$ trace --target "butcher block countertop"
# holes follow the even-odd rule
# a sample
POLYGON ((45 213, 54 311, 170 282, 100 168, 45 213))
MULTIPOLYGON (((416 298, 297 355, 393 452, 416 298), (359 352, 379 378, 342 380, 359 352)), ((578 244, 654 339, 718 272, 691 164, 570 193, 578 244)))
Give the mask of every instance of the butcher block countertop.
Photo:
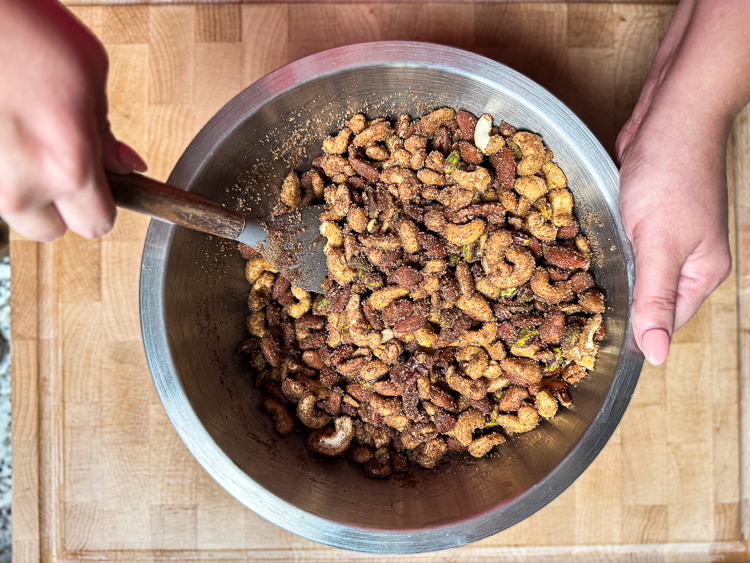
MULTIPOLYGON (((204 472, 177 436, 156 395, 146 363, 139 324, 138 282, 148 219, 122 210, 115 229, 101 240, 87 241, 71 233, 49 245, 12 237, 13 556, 15 561, 386 561, 394 558, 354 553, 313 543, 272 525, 238 503, 204 472)), ((674 12, 674 4, 504 3, 292 3, 229 5, 82 5, 70 7, 101 39, 110 54, 109 100, 114 133, 144 155, 154 177, 165 180, 190 140, 221 106, 252 82, 285 63, 336 46, 372 40, 405 39, 437 42, 464 48, 505 63, 544 85, 582 118, 611 153, 617 133, 633 108, 653 57, 674 12)), ((750 271, 744 248, 750 253, 750 112, 746 109, 735 124, 728 151, 730 237, 735 266, 731 276, 675 337, 669 360, 659 369, 646 365, 625 417, 605 448, 576 483, 534 516, 501 533, 462 548, 400 559, 419 561, 748 561, 748 356, 750 271)))

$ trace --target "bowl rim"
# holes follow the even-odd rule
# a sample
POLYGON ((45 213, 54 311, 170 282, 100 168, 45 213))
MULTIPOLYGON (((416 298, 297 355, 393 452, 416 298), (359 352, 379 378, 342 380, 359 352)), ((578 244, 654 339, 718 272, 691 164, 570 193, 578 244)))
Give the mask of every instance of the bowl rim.
MULTIPOLYGON (((567 456, 542 479, 522 495, 498 507, 474 517, 444 525, 406 530, 375 529, 338 523, 303 510, 267 491, 232 462, 206 431, 192 407, 177 374, 167 338, 164 298, 167 259, 175 226, 152 220, 147 233, 141 266, 140 289, 140 314, 143 340, 148 364, 156 390, 168 416, 180 437, 195 458, 212 477, 235 498, 262 517, 295 534, 326 545, 362 552, 402 554, 432 551, 459 546, 485 538, 524 520, 547 504, 571 485, 597 456, 616 428, 633 394, 644 358, 636 346, 629 312, 626 325, 625 343, 619 357, 613 383, 597 415, 567 456)), ((414 41, 381 41, 339 47, 305 57, 282 67, 255 82, 227 103, 202 129, 181 156, 167 182, 178 187, 191 186, 218 146, 233 132, 234 126, 289 89, 326 76, 370 66, 428 66, 453 73, 458 73, 501 88, 532 112, 544 114, 544 120, 572 145, 582 147, 580 159, 597 182, 611 209, 618 210, 619 173, 606 151, 579 118, 557 98, 532 80, 502 64, 477 54, 453 47, 414 41)), ((633 252, 618 212, 613 214, 625 260, 628 279, 628 312, 632 303, 635 270, 633 252)))

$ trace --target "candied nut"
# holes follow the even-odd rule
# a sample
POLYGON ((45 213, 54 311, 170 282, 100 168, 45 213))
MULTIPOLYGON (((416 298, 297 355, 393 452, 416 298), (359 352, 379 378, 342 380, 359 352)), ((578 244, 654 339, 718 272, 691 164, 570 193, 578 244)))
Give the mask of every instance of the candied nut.
POLYGON ((275 425, 276 431, 283 435, 288 435, 293 430, 294 426, 293 419, 285 407, 278 400, 268 397, 266 397, 263 402, 264 407, 273 417, 275 425))
MULTIPOLYGON (((542 164, 542 170, 545 176, 547 186, 549 190, 561 189, 567 187, 567 178, 560 168, 553 162, 549 161, 542 164)), ((571 203, 571 211, 572 209, 572 201, 571 203)))
POLYGON ((458 418, 454 427, 450 434, 463 445, 467 446, 472 442, 474 430, 485 427, 485 417, 481 412, 474 408, 471 408, 459 414, 458 418))
MULTIPOLYGON (((573 225, 575 220, 573 216, 573 196, 567 189, 554 189, 550 187, 550 191, 547 197, 552 210, 552 220, 555 226, 564 227, 573 225)), ((549 186, 549 178, 548 180, 548 188, 549 186)))
MULTIPOLYGON (((462 138, 466 140, 474 139, 475 135, 475 129, 478 120, 474 115, 467 111, 461 109, 456 116, 457 124, 460 130, 462 138)), ((490 125, 491 127, 492 120, 490 116, 490 125)))
POLYGON ((587 371, 585 367, 576 364, 572 364, 563 371, 562 376, 565 381, 570 384, 577 383, 587 375, 587 371))
POLYGON ((366 446, 358 446, 350 449, 348 456, 354 463, 362 464, 366 463, 372 459, 373 455, 371 449, 366 446))
POLYGON ((473 346, 469 346, 462 349, 457 353, 455 358, 463 372, 470 377, 475 380, 485 375, 488 365, 489 360, 486 352, 481 348, 473 346))
POLYGON ((480 294, 475 292, 468 297, 464 295, 460 296, 456 302, 456 306, 464 312, 469 317, 474 320, 482 322, 490 322, 494 320, 495 316, 490 306, 484 298, 480 294))
POLYGON ((387 281, 389 285, 396 285, 408 289, 412 289, 422 281, 422 275, 414 269, 408 266, 401 266, 388 276, 387 281))
POLYGON ((504 435, 498 432, 492 432, 494 433, 487 434, 476 439, 471 442, 468 448, 469 453, 474 457, 480 458, 488 453, 497 445, 504 442, 506 439, 504 435))
POLYGON ((588 268, 588 259, 580 253, 574 250, 565 247, 554 245, 543 245, 544 256, 550 264, 562 269, 588 268))
POLYGON ((423 443, 436 437, 438 433, 433 423, 417 423, 408 426, 402 433, 401 438, 403 446, 407 449, 413 449, 423 443))
POLYGON ((369 299, 373 308, 377 310, 381 310, 388 306, 393 301, 409 294, 409 290, 398 286, 389 286, 387 287, 373 292, 369 299))
POLYGON ((356 272, 352 269, 348 267, 343 250, 336 248, 332 248, 327 255, 326 258, 329 273, 339 285, 348 285, 356 276, 356 272))
POLYGON ((573 293, 571 287, 571 282, 567 281, 558 282, 553 284, 549 284, 549 275, 545 268, 538 267, 531 279, 530 285, 533 292, 547 304, 554 304, 566 301, 570 301, 573 297, 573 293))
POLYGON ((320 352, 317 350, 305 350, 302 355, 302 361, 309 367, 316 370, 320 370, 324 368, 324 364, 320 352))
POLYGON ((448 265, 446 261, 438 259, 434 259, 426 262, 422 269, 421 274, 425 277, 439 277, 447 271, 448 265))
POLYGON ((309 449, 317 453, 329 456, 335 456, 344 453, 350 446, 354 433, 352 421, 349 417, 344 416, 337 418, 334 422, 335 428, 328 427, 317 429, 310 433, 307 440, 307 445, 309 449))
POLYGON ((584 292, 579 294, 578 299, 578 303, 583 311, 590 314, 602 313, 605 311, 604 298, 603 294, 593 289, 589 289, 584 292))
POLYGON ((546 314, 544 320, 538 328, 539 337, 545 342, 550 343, 558 343, 563 334, 565 326, 565 315, 559 309, 553 309, 546 314))
POLYGON ((459 347, 468 346, 484 346, 488 345, 494 341, 496 337, 498 323, 492 322, 486 322, 480 330, 467 331, 456 341, 454 345, 459 347))
POLYGON ((415 253, 419 250, 419 243, 418 238, 419 230, 415 223, 408 219, 402 219, 399 224, 398 229, 399 236, 403 247, 406 252, 415 253))
POLYGON ((438 338, 438 334, 428 325, 424 325, 413 333, 415 338, 419 345, 425 347, 429 348, 433 348, 437 346, 438 338))
POLYGON ((360 375, 364 380, 370 381, 374 380, 388 373, 389 368, 386 363, 378 359, 366 363, 361 367, 360 375))
POLYGON ((498 405, 499 410, 505 412, 515 412, 523 405, 525 400, 529 397, 529 393, 525 387, 515 386, 510 386, 503 393, 498 405))
POLYGON ((305 394, 305 387, 298 381, 291 378, 287 378, 282 381, 281 388, 284 397, 289 401, 293 403, 298 403, 305 394))
POLYGON ((402 394, 404 390, 404 387, 391 381, 379 381, 373 384, 373 390, 381 395, 386 396, 397 396, 402 394))
POLYGON ((558 409, 558 405, 557 401, 550 391, 546 389, 538 393, 535 398, 535 406, 539 415, 547 419, 554 417, 558 409))
MULTIPOLYGON (((373 349, 373 354, 383 361, 389 364, 394 364, 398 359, 402 351, 402 346, 400 342, 396 340, 390 340, 381 346, 373 349)), ((384 335, 386 331, 383 331, 384 335)))
POLYGON ((294 210, 299 206, 301 199, 301 186, 299 178, 296 172, 292 171, 286 177, 282 185, 280 198, 282 202, 288 206, 290 210, 294 210))
POLYGON ((277 273, 272 264, 261 257, 257 257, 249 260, 248 261, 245 268, 245 277, 250 284, 255 284, 256 282, 264 272, 277 273))
POLYGON ((429 168, 423 168, 417 172, 417 176, 418 180, 424 184, 428 185, 439 186, 444 186, 446 183, 444 176, 440 173, 436 171, 429 168))
POLYGON ((537 211, 530 211, 527 215, 524 221, 525 226, 531 234, 539 240, 547 242, 554 241, 557 235, 557 227, 551 222, 545 220, 541 213, 537 211))
POLYGON ((368 477, 386 479, 392 474, 392 469, 387 457, 381 462, 378 458, 374 458, 364 465, 364 469, 368 477))
POLYGON ((291 318, 297 319, 301 317, 310 310, 312 301, 311 298, 310 293, 305 290, 292 285, 291 288, 291 292, 298 301, 298 302, 285 308, 286 309, 291 318))
POLYGON ((474 293, 475 286, 473 277, 471 273, 469 265, 465 262, 461 261, 456 265, 456 278, 461 292, 463 296, 468 297, 474 293))
POLYGON ((540 381, 542 377, 541 366, 536 362, 530 359, 525 358, 507 357, 501 361, 501 368, 516 380, 526 385, 536 383, 540 381))
POLYGON ((507 354, 504 346, 502 342, 499 341, 485 347, 490 357, 494 360, 499 361, 505 358, 507 354))
POLYGON ((404 148, 408 151, 413 154, 419 151, 424 150, 427 146, 428 139, 421 135, 413 135, 404 141, 404 148))
POLYGON ((486 231, 486 225, 484 221, 480 219, 475 219, 469 223, 464 225, 447 224, 445 228, 445 237, 450 242, 461 246, 471 244, 480 238, 486 231))
POLYGON ((440 108, 421 118, 418 123, 418 132, 423 135, 428 136, 434 133, 439 127, 455 118, 456 112, 451 108, 440 108))
POLYGON ((481 150, 473 144, 463 140, 458 142, 458 148, 460 152, 461 159, 468 164, 477 165, 483 162, 484 156, 481 150))
POLYGON ((512 138, 513 142, 519 147, 523 154, 523 158, 517 163, 517 174, 520 176, 529 176, 534 174, 539 171, 544 161, 545 152, 541 137, 532 133, 526 132, 517 132, 512 138))
POLYGON ((383 422, 387 425, 393 428, 399 432, 401 432, 409 425, 409 420, 407 416, 401 413, 397 413, 399 414, 395 414, 383 417, 383 422))
POLYGON ((297 406, 297 417, 306 427, 313 429, 320 429, 329 423, 332 418, 326 414, 315 410, 316 398, 314 394, 308 394, 301 398, 297 406))
POLYGON ((474 171, 468 172, 456 169, 451 174, 451 178, 459 185, 466 190, 476 193, 484 193, 491 184, 491 177, 488 170, 482 167, 477 167, 474 171))
POLYGON ((521 195, 527 198, 529 201, 534 202, 543 195, 547 193, 547 188, 543 180, 537 176, 523 176, 516 179, 515 182, 514 189, 521 195))
POLYGON ((345 126, 337 135, 336 137, 329 137, 324 140, 323 145, 323 150, 329 154, 342 154, 347 151, 352 132, 345 126))
POLYGON ((484 381, 480 379, 474 380, 458 375, 455 371, 450 368, 446 371, 445 378, 447 383, 450 388, 470 399, 482 399, 486 394, 486 385, 484 381))
POLYGON ((272 337, 269 335, 261 340, 261 351, 265 359, 272 367, 280 367, 280 350, 278 342, 272 337))
POLYGON ((414 452, 414 458, 417 463, 428 469, 434 468, 439 462, 447 451, 447 447, 444 440, 439 437, 437 437, 417 447, 414 452))
POLYGON ((438 290, 440 281, 438 277, 430 277, 425 279, 415 288, 411 290, 409 294, 410 298, 415 300, 424 299, 431 296, 433 294, 438 290))
POLYGON ((247 260, 254 259, 261 257, 259 253, 251 247, 243 243, 238 244, 239 251, 243 258, 247 260))
POLYGON ((359 356, 346 361, 335 367, 342 374, 346 376, 355 376, 359 374, 361 369, 367 362, 367 357, 359 356))
POLYGON ((539 418, 537 411, 532 406, 521 406, 518 410, 517 414, 513 415, 498 415, 497 422, 507 433, 522 433, 530 431, 537 426, 539 418))
POLYGON ((421 246, 426 252, 429 257, 435 259, 440 259, 445 257, 446 255, 445 245, 437 238, 427 233, 421 233, 417 236, 421 246))
POLYGON ((342 248, 344 244, 344 240, 341 228, 335 223, 328 221, 322 221, 319 228, 320 233, 327 238, 327 242, 324 248, 324 254, 328 254, 333 248, 342 248))
POLYGON ((370 400, 370 405, 382 416, 388 416, 400 413, 402 409, 402 404, 400 400, 395 398, 387 399, 378 394, 373 394, 370 400))
POLYGON ((391 125, 386 121, 381 121, 372 124, 354 137, 352 143, 354 146, 361 147, 384 141, 390 137, 391 133, 391 125))
POLYGON ((572 290, 577 293, 581 293, 585 291, 594 287, 594 282, 593 278, 590 273, 585 271, 576 272, 570 279, 572 288, 572 290))
POLYGON ((261 339, 267 336, 267 331, 265 325, 265 313, 262 311, 256 311, 247 316, 246 325, 248 331, 251 335, 261 339))

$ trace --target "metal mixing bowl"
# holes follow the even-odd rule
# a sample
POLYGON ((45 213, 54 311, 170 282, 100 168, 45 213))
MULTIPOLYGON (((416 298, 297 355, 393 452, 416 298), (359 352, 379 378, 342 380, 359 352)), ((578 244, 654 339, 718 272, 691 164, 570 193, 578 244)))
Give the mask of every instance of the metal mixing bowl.
POLYGON ((168 182, 230 206, 265 217, 277 199, 281 180, 291 166, 303 170, 321 151, 322 139, 340 128, 347 117, 364 110, 371 117, 410 112, 414 115, 439 106, 465 108, 477 115, 487 112, 522 129, 541 133, 567 176, 579 207, 581 224, 595 242, 594 274, 607 299, 606 331, 594 372, 570 391, 575 405, 529 434, 512 437, 492 456, 480 460, 455 458, 432 471, 420 470, 387 481, 373 480, 344 459, 321 459, 310 454, 300 436, 279 437, 268 414, 263 410, 246 362, 233 351, 245 335, 247 281, 243 278, 243 263, 235 244, 155 221, 149 227, 143 258, 140 287, 142 331, 149 365, 162 404, 183 441, 205 470, 233 496, 261 516, 290 531, 318 542, 349 549, 382 553, 412 553, 449 548, 484 538, 519 522, 552 501, 586 469, 614 431, 632 395, 643 360, 633 339, 630 316, 634 274, 633 251, 624 233, 618 209, 618 172, 601 146, 580 120, 543 88, 499 63, 457 49, 423 43, 383 42, 336 48, 289 64, 250 86, 224 107, 194 139, 176 166, 168 182))

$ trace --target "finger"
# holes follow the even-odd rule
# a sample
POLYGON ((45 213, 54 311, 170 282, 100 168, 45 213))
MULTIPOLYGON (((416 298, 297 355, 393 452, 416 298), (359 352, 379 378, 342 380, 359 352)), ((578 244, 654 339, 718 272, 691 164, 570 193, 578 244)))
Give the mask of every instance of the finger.
POLYGON ((127 174, 133 171, 144 173, 149 169, 146 164, 136 151, 126 144, 120 141, 117 141, 107 123, 105 132, 100 131, 100 135, 102 140, 102 159, 105 170, 119 174, 127 174))
POLYGON ((61 195, 55 198, 54 204, 61 217, 69 229, 87 239, 97 238, 111 231, 116 217, 116 208, 106 178, 102 164, 102 151, 101 142, 94 127, 94 122, 92 118, 87 137, 82 137, 77 144, 72 144, 72 147, 78 146, 68 157, 67 181, 60 191, 61 195))
POLYGON ((65 233, 66 227, 64 222, 53 204, 49 203, 40 207, 34 208, 30 208, 10 213, 4 213, 3 218, 13 230, 28 239, 40 242, 50 242, 59 238, 65 233))
POLYGON ((82 187, 55 201, 55 206, 63 220, 69 229, 83 237, 89 239, 97 238, 106 234, 113 228, 117 212, 112 195, 101 167, 95 167, 89 181, 82 187))
MULTIPOLYGON (((635 336, 638 344, 648 361, 654 365, 660 365, 667 357, 671 336, 674 332, 675 312, 677 306, 678 290, 684 260, 676 253, 666 252, 664 246, 659 247, 647 240, 634 238, 634 246, 636 254, 636 277, 632 311, 635 336)), ((652 236, 651 240, 665 240, 652 236)))
POLYGON ((675 332, 683 326, 691 319, 703 303, 723 281, 727 279, 731 271, 732 262, 727 243, 724 248, 719 247, 712 250, 709 257, 697 252, 689 257, 682 269, 682 275, 678 287, 678 295, 675 316, 675 332))

